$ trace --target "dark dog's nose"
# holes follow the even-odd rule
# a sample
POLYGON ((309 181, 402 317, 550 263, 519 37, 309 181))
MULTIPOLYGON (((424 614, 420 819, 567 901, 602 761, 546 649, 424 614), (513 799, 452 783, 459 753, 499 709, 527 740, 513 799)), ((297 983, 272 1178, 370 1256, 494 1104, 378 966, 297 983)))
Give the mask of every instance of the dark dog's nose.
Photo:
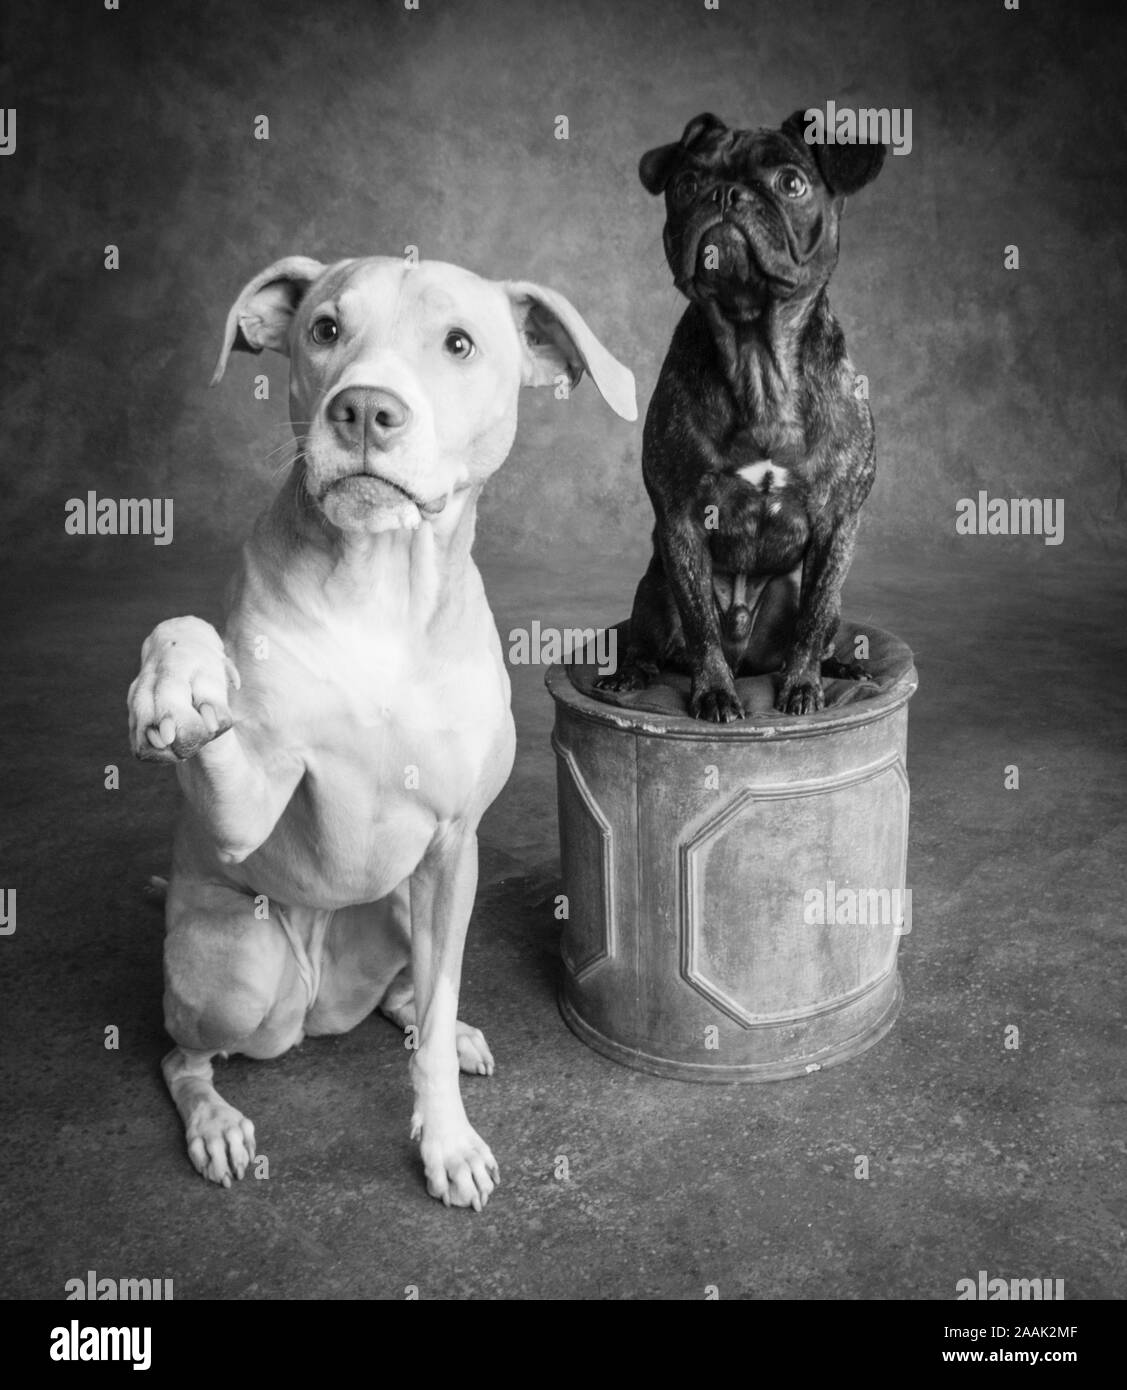
POLYGON ((352 387, 340 391, 329 404, 327 414, 337 433, 346 444, 374 443, 378 447, 385 447, 410 423, 411 409, 396 393, 382 388, 352 387))
POLYGON ((741 185, 737 183, 720 183, 713 191, 711 197, 721 211, 723 211, 735 206, 746 198, 747 190, 741 185))

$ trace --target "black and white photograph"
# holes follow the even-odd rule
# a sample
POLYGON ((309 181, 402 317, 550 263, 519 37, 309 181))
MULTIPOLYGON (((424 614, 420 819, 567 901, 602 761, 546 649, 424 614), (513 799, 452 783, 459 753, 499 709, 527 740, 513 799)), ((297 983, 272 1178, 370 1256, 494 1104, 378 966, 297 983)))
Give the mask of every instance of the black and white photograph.
POLYGON ((1083 1311, 1127 1294, 1123 871, 1127 863, 1127 368, 1127 11, 1088 0, 5 0, 0 19, 0 386, 3 785, 0 863, 0 1048, 5 1174, 0 1184, 0 1294, 33 1374, 66 1362, 183 1375, 187 1302, 239 1305, 251 1322, 220 1321, 234 1373, 287 1367, 283 1302, 315 1303, 313 1333, 345 1302, 765 1302, 793 1347, 818 1304, 826 1341, 879 1337, 887 1304, 916 1305, 907 1366, 1097 1361, 1083 1311))

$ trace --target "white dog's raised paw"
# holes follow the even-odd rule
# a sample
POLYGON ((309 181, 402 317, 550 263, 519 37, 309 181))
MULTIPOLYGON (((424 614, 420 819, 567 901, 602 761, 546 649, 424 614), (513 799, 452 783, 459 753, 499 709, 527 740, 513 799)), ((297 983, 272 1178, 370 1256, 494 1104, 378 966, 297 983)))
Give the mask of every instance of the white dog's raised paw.
POLYGON ((143 644, 141 670, 128 691, 131 748, 135 756, 146 761, 177 762, 193 757, 199 750, 233 726, 228 706, 228 687, 240 688, 238 671, 225 653, 220 635, 208 624, 194 617, 171 619, 158 625, 143 644))
POLYGON ((417 1115, 412 1122, 412 1138, 419 1139, 428 1193, 448 1206, 467 1207, 480 1212, 500 1182, 499 1168, 489 1148, 466 1120, 448 1126, 424 1124, 417 1115))
POLYGON ((232 1178, 242 1179, 255 1155, 255 1135, 253 1123, 227 1103, 218 1098, 213 1101, 203 1102, 193 1113, 186 1132, 189 1156, 196 1170, 206 1179, 228 1188, 232 1185, 232 1178))

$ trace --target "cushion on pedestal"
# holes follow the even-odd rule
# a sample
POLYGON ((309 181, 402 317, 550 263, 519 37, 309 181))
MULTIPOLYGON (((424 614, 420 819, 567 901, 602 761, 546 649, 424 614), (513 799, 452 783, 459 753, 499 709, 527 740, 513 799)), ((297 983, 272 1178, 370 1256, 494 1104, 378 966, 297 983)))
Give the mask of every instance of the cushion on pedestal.
MULTIPOLYGON (((868 642, 868 656, 859 662, 869 673, 868 680, 826 679, 824 685, 826 713, 888 692, 913 668, 913 654, 906 644, 882 629, 842 619, 835 642, 835 653, 841 662, 854 662, 857 636, 864 636, 868 642)), ((579 692, 601 702, 641 712, 687 717, 691 680, 686 674, 664 669, 645 690, 623 693, 595 689, 600 673, 590 646, 585 654, 593 659, 576 662, 567 668, 572 682, 579 692)), ((740 676, 734 684, 748 718, 816 718, 820 716, 782 716, 773 709, 782 674, 740 676)), ((630 622, 624 621, 611 630, 617 634, 617 651, 620 661, 626 650, 630 622)))

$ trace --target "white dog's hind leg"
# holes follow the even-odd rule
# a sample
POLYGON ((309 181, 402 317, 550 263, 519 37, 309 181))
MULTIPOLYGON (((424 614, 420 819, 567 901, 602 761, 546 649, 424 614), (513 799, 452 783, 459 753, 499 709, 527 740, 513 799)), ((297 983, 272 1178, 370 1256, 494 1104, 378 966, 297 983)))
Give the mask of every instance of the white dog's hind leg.
POLYGON ((225 1187, 231 1187, 233 1176, 241 1180, 255 1156, 255 1133, 253 1123, 223 1099, 212 1085, 213 1070, 211 1060, 215 1053, 192 1051, 177 1046, 162 1060, 162 1071, 172 1097, 184 1123, 189 1157, 197 1171, 204 1177, 225 1187))
POLYGON ((255 1154, 255 1126, 219 1095, 212 1083, 212 1058, 237 1054, 264 1059, 278 1056, 301 1040, 310 994, 282 924, 287 911, 280 903, 271 904, 272 917, 257 918, 254 897, 219 884, 186 881, 173 875, 167 906, 168 928, 165 941, 165 1028, 177 1046, 163 1059, 162 1072, 182 1119, 191 1163, 202 1176, 225 1187, 244 1175, 255 1154))
MULTIPOLYGON (((493 1076, 496 1063, 482 1031, 458 1019, 456 1023, 456 1045, 460 1071, 470 1074, 493 1076)), ((395 981, 380 1005, 380 1012, 404 1031, 418 1027, 411 968, 409 964, 395 981)))

